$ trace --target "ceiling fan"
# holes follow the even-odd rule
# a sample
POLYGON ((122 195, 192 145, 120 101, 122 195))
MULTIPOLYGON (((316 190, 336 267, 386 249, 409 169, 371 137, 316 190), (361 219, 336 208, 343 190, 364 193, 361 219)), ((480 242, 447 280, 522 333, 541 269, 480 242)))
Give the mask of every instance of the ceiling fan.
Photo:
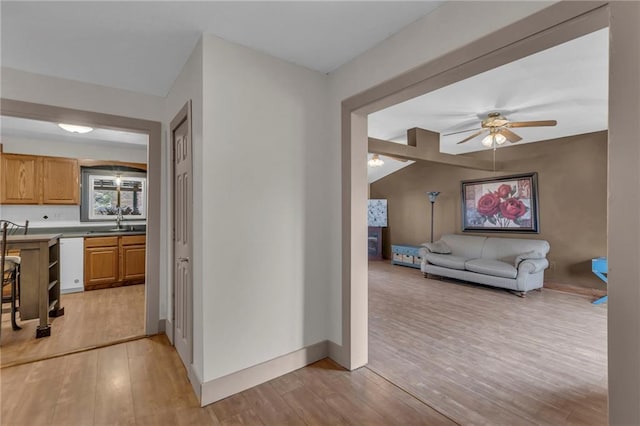
POLYGON ((488 114, 487 118, 481 121, 481 127, 447 134, 443 136, 448 136, 473 131, 477 132, 456 143, 461 144, 467 142, 487 132, 490 133, 482 140, 482 144, 487 147, 494 147, 502 144, 507 141, 514 143, 523 139, 509 128, 528 127, 532 127, 553 126, 557 125, 557 120, 531 121, 513 122, 504 117, 498 112, 493 112, 488 114))

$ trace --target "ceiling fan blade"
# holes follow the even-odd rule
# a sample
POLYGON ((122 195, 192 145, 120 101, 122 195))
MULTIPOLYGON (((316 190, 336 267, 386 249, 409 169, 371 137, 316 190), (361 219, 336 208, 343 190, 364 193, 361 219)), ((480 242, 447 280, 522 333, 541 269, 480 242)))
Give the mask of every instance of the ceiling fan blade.
POLYGON ((471 129, 454 132, 446 134, 441 135, 443 136, 448 136, 473 131, 481 130, 483 128, 473 128, 475 129, 471 129))
POLYGON ((514 143, 519 141, 523 139, 522 138, 510 130, 506 128, 502 128, 497 132, 503 135, 509 142, 514 143))
POLYGON ((488 131, 488 129, 483 129, 479 131, 464 139, 457 143, 457 144, 461 144, 466 142, 480 135, 486 131, 488 131))
POLYGON ((556 126, 558 121, 554 120, 544 120, 542 121, 536 121, 516 122, 512 122, 508 123, 505 127, 510 127, 514 128, 521 127, 533 127, 552 126, 556 126))

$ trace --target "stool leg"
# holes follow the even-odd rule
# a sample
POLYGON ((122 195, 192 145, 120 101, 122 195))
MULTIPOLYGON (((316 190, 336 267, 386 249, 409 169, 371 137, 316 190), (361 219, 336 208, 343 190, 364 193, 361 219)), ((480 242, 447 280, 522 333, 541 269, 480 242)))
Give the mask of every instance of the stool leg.
POLYGON ((17 325, 16 318, 16 302, 17 282, 18 278, 19 280, 19 275, 17 271, 16 271, 13 278, 11 286, 12 286, 11 295, 11 322, 13 330, 19 330, 22 328, 17 325))

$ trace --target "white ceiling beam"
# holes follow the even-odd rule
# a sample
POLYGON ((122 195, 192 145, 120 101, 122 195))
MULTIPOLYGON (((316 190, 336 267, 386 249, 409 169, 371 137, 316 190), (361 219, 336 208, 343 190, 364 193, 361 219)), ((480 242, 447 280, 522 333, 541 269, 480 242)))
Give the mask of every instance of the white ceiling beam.
POLYGON ((415 128, 407 130, 408 141, 407 145, 402 144, 375 138, 368 138, 368 152, 415 161, 426 161, 483 170, 494 170, 494 164, 489 161, 472 158, 464 155, 453 155, 440 152, 440 137, 439 133, 419 128, 415 128))

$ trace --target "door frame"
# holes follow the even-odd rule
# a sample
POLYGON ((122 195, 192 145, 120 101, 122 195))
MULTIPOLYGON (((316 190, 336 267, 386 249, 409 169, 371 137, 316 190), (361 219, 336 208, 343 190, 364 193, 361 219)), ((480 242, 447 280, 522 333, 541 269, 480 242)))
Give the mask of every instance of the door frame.
POLYGON ((147 197, 146 267, 145 300, 145 335, 155 335, 160 331, 164 331, 164 323, 159 320, 160 296, 160 270, 161 202, 162 185, 161 178, 161 155, 162 151, 161 132, 161 122, 55 106, 1 98, 0 103, 1 115, 53 122, 71 122, 82 125, 147 134, 149 139, 147 149, 147 178, 149 183, 147 197))
POLYGON ((640 176, 637 163, 640 151, 637 145, 639 106, 635 89, 639 88, 638 51, 640 5, 635 2, 617 2, 561 1, 515 23, 479 39, 463 47, 344 100, 341 113, 342 199, 342 346, 331 347, 331 356, 349 369, 359 368, 368 362, 368 326, 366 236, 366 222, 362 213, 366 208, 367 191, 366 176, 366 156, 368 144, 367 119, 368 114, 455 82, 511 61, 607 26, 610 31, 609 62, 609 110, 608 217, 607 234, 610 271, 608 317, 609 420, 611 424, 634 424, 640 422, 640 411, 636 403, 640 398, 640 346, 637 332, 640 326, 640 312, 636 309, 640 298, 637 280, 640 275, 640 267, 637 262, 640 252, 637 236, 640 232, 640 224, 637 220, 640 209, 638 191, 633 185, 640 176))
MULTIPOLYGON (((171 291, 170 293, 171 301, 168 305, 172 311, 167 313, 167 318, 170 323, 171 341, 175 347, 175 288, 176 284, 174 267, 176 258, 174 241, 175 231, 174 215, 175 209, 175 145, 174 132, 183 122, 187 121, 187 132, 191 150, 192 148, 193 144, 192 135, 192 101, 190 98, 175 115, 170 123, 169 132, 170 170, 171 205, 169 222, 171 227, 170 249, 171 255, 170 275, 171 291)), ((188 332, 189 338, 189 365, 184 365, 189 373, 190 380, 194 383, 191 376, 193 359, 193 321, 194 323, 193 309, 194 304, 193 295, 193 217, 189 229, 190 235, 189 239, 190 243, 189 247, 190 255, 189 267, 192 284, 191 298, 188 307, 190 319, 188 332)), ((189 188, 189 199, 193 201, 193 149, 191 151, 191 178, 189 188)))

